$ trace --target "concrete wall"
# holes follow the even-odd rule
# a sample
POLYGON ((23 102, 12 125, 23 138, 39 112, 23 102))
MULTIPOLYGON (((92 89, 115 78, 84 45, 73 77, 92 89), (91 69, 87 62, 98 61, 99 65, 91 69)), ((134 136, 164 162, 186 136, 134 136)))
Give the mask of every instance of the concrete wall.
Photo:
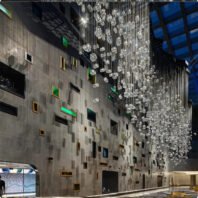
MULTIPOLYGON (((0 100, 18 108, 18 117, 0 112, 0 161, 4 161, 26 163, 35 165, 38 169, 39 173, 39 191, 41 196, 58 195, 83 195, 98 194, 102 193, 102 170, 118 171, 119 175, 119 191, 122 191, 142 188, 142 175, 146 174, 146 187, 153 187, 157 186, 157 175, 163 175, 163 170, 161 170, 151 163, 156 158, 153 154, 149 155, 148 152, 153 151, 151 145, 146 144, 144 149, 135 145, 136 142, 147 141, 143 141, 130 123, 127 131, 126 126, 129 122, 127 118, 118 114, 118 111, 107 98, 110 88, 102 82, 102 78, 98 77, 97 80, 100 84, 100 88, 94 90, 91 84, 86 77, 86 68, 79 66, 75 70, 68 69, 65 71, 60 70, 60 56, 64 56, 69 64, 69 58, 65 52, 58 49, 29 32, 17 17, 17 15, 13 10, 13 19, 10 19, 0 12, 0 61, 8 64, 8 58, 11 54, 17 59, 12 67, 26 75, 26 84, 25 99, 23 99, 0 89, 0 100), (95 141, 98 146, 104 147, 109 149, 109 158, 103 158, 102 153, 98 151, 95 159, 92 158, 92 141, 95 141), (72 120, 70 116, 59 111, 62 104, 77 111, 77 119, 72 120), (97 118, 96 125, 87 120, 87 107, 91 109, 97 113, 97 118), (119 123, 118 137, 110 133, 110 118, 119 123), (70 120, 69 126, 62 125, 54 121, 55 114, 70 120), (60 98, 53 97, 51 90, 53 85, 60 87, 60 98), (30 53, 33 57, 33 64, 27 63, 24 59, 25 52, 30 53), (69 82, 71 82, 80 88, 80 94, 70 90, 69 82), (33 100, 37 102, 39 106, 39 113, 32 112, 32 104, 33 100), (72 172, 72 177, 63 177, 59 175, 63 170, 72 172), (80 191, 75 191, 72 186, 76 183, 80 183, 80 191), (101 102, 94 104, 92 100, 98 96, 101 102), (40 128, 45 131, 45 135, 40 137, 39 133, 40 128), (133 164, 133 156, 136 156, 138 160, 137 164, 133 164), (113 154, 119 157, 118 162, 112 159, 113 154), (107 166, 100 165, 100 162, 107 162, 107 166), (83 162, 87 162, 87 170, 83 166, 83 162), (120 144, 124 145, 124 149, 120 149, 120 144), (77 148, 78 143, 80 143, 79 151, 77 148), (125 142, 123 136, 128 138, 125 142), (49 161, 49 156, 54 159, 49 161), (142 157, 143 153, 147 157, 142 157), (127 176, 122 176, 124 172, 127 176), (70 99, 70 105, 67 103, 70 99), (135 183, 139 180, 139 184, 135 183)), ((168 184, 168 179, 163 179, 163 185, 168 184)))

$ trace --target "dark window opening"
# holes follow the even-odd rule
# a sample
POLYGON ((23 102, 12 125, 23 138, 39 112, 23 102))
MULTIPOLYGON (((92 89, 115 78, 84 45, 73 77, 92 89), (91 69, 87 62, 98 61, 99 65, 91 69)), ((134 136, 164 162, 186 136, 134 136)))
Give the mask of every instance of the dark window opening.
POLYGON ((30 54, 26 53, 25 56, 25 60, 26 60, 31 63, 33 62, 32 56, 30 54))
POLYGON ((118 160, 120 158, 117 156, 113 156, 113 160, 118 160))
POLYGON ((60 117, 56 115, 55 116, 55 121, 65 125, 68 125, 68 120, 64 118, 60 117))
POLYGON ((96 113, 95 112, 88 108, 87 111, 87 119, 95 123, 96 123, 96 113))
POLYGON ((80 59, 80 64, 83 68, 85 65, 84 61, 81 57, 80 59))
POLYGON ((134 156, 133 159, 133 163, 136 164, 137 162, 137 157, 134 156))
POLYGON ((128 124, 126 124, 126 128, 128 131, 128 124))
POLYGON ((101 146, 98 146, 98 152, 101 152, 101 146))
POLYGON ((103 156, 104 158, 108 158, 108 149, 107 148, 103 148, 103 156))
POLYGON ((72 172, 62 171, 61 174, 61 176, 67 177, 71 177, 72 176, 72 172))
POLYGON ((44 136, 45 135, 45 131, 42 129, 40 129, 39 132, 40 136, 44 136))
POLYGON ((87 169, 87 162, 84 162, 83 164, 83 168, 86 169, 87 169))
POLYGON ((18 109, 15 107, 5 103, 1 102, 0 103, 0 111, 11 115, 16 116, 18 115, 18 109))
POLYGON ((144 144, 145 145, 143 141, 142 143, 142 148, 144 148, 144 144))
POLYGON ((32 110, 34 113, 38 113, 39 110, 38 103, 34 101, 32 103, 32 110))
POLYGON ((70 88, 78 93, 80 93, 80 89, 72 83, 70 81, 70 88))
POLYGON ((26 96, 24 95, 25 89, 25 75, 13 69, 7 65, 1 62, 0 63, 0 88, 4 90, 14 94, 16 95, 24 98, 26 96))
POLYGON ((110 128, 112 134, 117 135, 118 135, 118 123, 112 120, 110 122, 111 127, 110 128))
POLYGON ((92 157, 95 158, 96 158, 96 142, 93 141, 92 144, 92 157))

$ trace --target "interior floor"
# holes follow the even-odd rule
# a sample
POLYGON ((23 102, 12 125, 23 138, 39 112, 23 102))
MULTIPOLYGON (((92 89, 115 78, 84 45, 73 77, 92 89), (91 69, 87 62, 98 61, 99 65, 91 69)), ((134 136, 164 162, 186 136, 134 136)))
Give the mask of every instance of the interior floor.
POLYGON ((118 197, 127 198, 131 197, 146 198, 144 197, 149 198, 168 198, 171 194, 173 192, 184 192, 186 196, 193 198, 197 198, 198 194, 198 192, 196 192, 192 190, 191 191, 189 187, 173 187, 175 188, 171 188, 163 190, 157 190, 154 192, 155 191, 149 192, 143 192, 134 194, 130 194, 121 196, 115 196, 118 197))

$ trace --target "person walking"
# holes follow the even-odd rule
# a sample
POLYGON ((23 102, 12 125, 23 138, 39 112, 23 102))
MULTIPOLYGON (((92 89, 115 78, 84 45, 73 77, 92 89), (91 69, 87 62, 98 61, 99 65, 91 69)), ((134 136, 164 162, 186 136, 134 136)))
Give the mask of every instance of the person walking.
POLYGON ((0 197, 2 198, 2 197, 5 192, 5 181, 1 179, 1 174, 0 176, 0 197))

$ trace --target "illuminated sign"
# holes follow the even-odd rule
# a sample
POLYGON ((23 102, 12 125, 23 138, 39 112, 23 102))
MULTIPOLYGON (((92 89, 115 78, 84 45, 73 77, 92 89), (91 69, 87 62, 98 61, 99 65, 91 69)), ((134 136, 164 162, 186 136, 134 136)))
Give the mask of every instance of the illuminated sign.
POLYGON ((0 11, 4 13, 4 14, 10 18, 12 18, 12 13, 5 7, 1 4, 0 5, 0 11))

